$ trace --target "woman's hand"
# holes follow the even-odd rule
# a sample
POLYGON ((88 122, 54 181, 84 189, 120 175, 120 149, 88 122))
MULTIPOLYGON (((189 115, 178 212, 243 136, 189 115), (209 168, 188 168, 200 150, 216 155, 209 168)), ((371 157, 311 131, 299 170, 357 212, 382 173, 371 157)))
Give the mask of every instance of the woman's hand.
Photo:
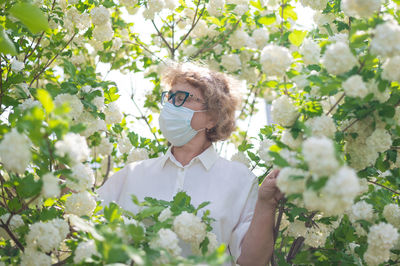
POLYGON ((278 205, 279 200, 283 198, 283 194, 276 185, 276 179, 279 173, 279 170, 273 170, 264 180, 260 187, 259 186, 258 197, 258 201, 264 205, 264 204, 274 208, 278 205))

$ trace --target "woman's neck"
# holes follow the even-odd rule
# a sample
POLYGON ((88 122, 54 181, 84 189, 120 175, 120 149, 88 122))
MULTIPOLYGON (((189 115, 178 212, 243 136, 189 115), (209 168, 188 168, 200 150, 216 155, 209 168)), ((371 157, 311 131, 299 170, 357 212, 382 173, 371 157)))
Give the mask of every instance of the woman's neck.
POLYGON ((187 165, 192 159, 200 154, 210 147, 212 143, 209 141, 205 141, 207 142, 204 142, 200 145, 197 143, 190 142, 182 146, 178 147, 173 146, 171 151, 177 161, 181 163, 183 167, 184 166, 187 165))

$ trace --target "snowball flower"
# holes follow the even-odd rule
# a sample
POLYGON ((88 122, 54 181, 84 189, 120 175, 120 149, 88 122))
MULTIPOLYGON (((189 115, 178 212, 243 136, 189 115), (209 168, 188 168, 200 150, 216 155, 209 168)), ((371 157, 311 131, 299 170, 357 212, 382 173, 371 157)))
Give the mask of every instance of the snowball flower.
MULTIPOLYGON (((15 216, 14 214, 9 222, 8 227, 13 233, 18 228, 25 225, 23 220, 21 216, 17 214, 15 216)), ((2 228, 0 228, 0 239, 3 238, 6 240, 10 239, 10 237, 8 233, 2 228)), ((3 214, 5 215, 0 216, 0 220, 5 224, 6 224, 10 216, 10 213, 3 214)))
POLYGON ((51 173, 46 173, 42 178, 43 185, 42 188, 42 193, 43 197, 48 198, 52 198, 50 197, 56 198, 60 196, 61 190, 59 184, 59 179, 51 173))
POLYGON ((113 149, 113 144, 111 143, 110 142, 108 138, 102 138, 100 143, 98 147, 97 148, 97 152, 102 155, 107 156, 105 155, 110 155, 113 149))
POLYGON ((107 125, 112 124, 120 123, 122 120, 123 116, 116 102, 111 102, 111 103, 107 105, 107 107, 104 112, 106 117, 106 119, 105 120, 107 125))
POLYGON ((302 0, 300 1, 303 6, 307 6, 315 10, 324 10, 326 8, 328 1, 329 0, 302 0))
POLYGON ((330 74, 335 75, 339 75, 347 72, 353 68, 357 63, 357 59, 352 53, 348 45, 348 44, 341 42, 337 42, 337 43, 329 45, 326 50, 322 58, 322 62, 325 67, 330 74))
POLYGON ((94 240, 90 240, 85 242, 80 242, 75 250, 74 258, 73 260, 75 264, 78 264, 85 261, 86 258, 91 258, 93 255, 98 256, 99 256, 99 254, 96 249, 96 246, 94 240))
POLYGON ((373 217, 373 206, 364 201, 360 201, 352 205, 351 209, 349 213, 349 217, 350 221, 354 223, 355 222, 358 220, 361 220, 372 221, 373 217))
POLYGON ((103 6, 98 6, 100 7, 95 7, 92 9, 90 14, 91 14, 92 21, 94 25, 103 25, 110 21, 110 13, 108 9, 103 6))
POLYGON ((342 0, 341 4, 341 8, 345 14, 345 15, 360 18, 369 18, 374 15, 374 13, 378 12, 380 9, 381 4, 381 0, 342 0))
POLYGON ((269 44, 262 50, 260 60, 263 70, 267 76, 283 76, 293 62, 293 58, 289 51, 286 47, 278 46, 274 44, 269 44))
POLYGON ((287 95, 282 95, 282 96, 272 102, 272 108, 271 110, 272 120, 276 123, 284 127, 289 127, 293 125, 297 119, 299 115, 299 114, 296 107, 295 107, 290 99, 287 95))
POLYGON ((93 31, 93 37, 96 41, 103 42, 109 41, 112 40, 114 33, 112 26, 110 22, 109 22, 102 25, 95 26, 94 30, 93 31))
POLYGON ((359 75, 354 75, 349 78, 342 84, 344 91, 345 92, 347 96, 354 97, 364 98, 369 92, 369 91, 361 76, 359 75))
POLYGON ((388 222, 397 228, 400 229, 400 208, 398 205, 394 204, 389 204, 385 206, 383 211, 383 215, 387 222, 388 222))
POLYGON ((240 69, 241 67, 241 62, 239 56, 236 54, 223 54, 221 58, 221 65, 229 71, 232 72, 234 72, 240 69))
POLYGON ((81 163, 79 163, 74 165, 71 169, 72 171, 71 178, 68 178, 66 182, 67 187, 77 192, 84 191, 93 187, 95 180, 94 175, 92 169, 88 166, 81 163))
POLYGON ((231 158, 231 161, 236 161, 241 163, 245 165, 249 168, 250 166, 250 162, 251 162, 249 158, 247 158, 246 154, 243 152, 238 151, 238 152, 234 154, 231 158))
POLYGON ((25 66, 23 62, 19 61, 16 59, 12 59, 11 64, 11 70, 15 72, 19 72, 23 69, 24 69, 25 66))
MULTIPOLYGON (((207 251, 206 255, 209 255, 215 251, 218 247, 219 246, 216 235, 215 234, 211 232, 207 232, 206 236, 208 239, 207 251)), ((191 245, 192 253, 197 255, 202 256, 202 252, 200 246, 198 245, 191 245)))
POLYGON ((305 189, 305 180, 306 172, 300 169, 289 167, 285 167, 280 171, 278 176, 277 179, 277 185, 280 190, 284 193, 289 195, 297 193, 303 193, 305 189))
POLYGON ((149 158, 149 154, 147 150, 143 148, 136 148, 132 150, 127 159, 127 162, 130 163, 132 162, 145 160, 149 158))
POLYGON ((371 52, 375 54, 379 55, 383 57, 392 57, 400 54, 400 27, 397 22, 393 21, 387 21, 386 23, 380 24, 375 28, 374 32, 373 37, 370 44, 371 46, 371 52))
POLYGON ((217 17, 222 15, 224 8, 225 4, 225 0, 210 0, 207 6, 207 10, 210 15, 213 16, 217 17))
POLYGON ((379 89, 377 81, 372 79, 367 83, 368 93, 372 93, 374 96, 373 100, 374 99, 377 100, 381 103, 383 103, 387 101, 390 97, 391 96, 390 91, 391 90, 386 89, 385 87, 383 91, 382 91, 379 89))
POLYGON ((269 155, 269 153, 270 147, 275 144, 273 140, 268 139, 264 139, 260 144, 259 151, 259 156, 264 162, 269 163, 274 159, 269 155))
POLYGON ((170 209, 171 208, 165 208, 160 214, 158 218, 159 221, 162 222, 163 222, 172 217, 172 213, 170 209))
POLYGON ((72 119, 76 119, 80 116, 83 111, 83 105, 79 98, 75 95, 64 93, 65 94, 60 94, 55 97, 54 102, 55 106, 58 107, 65 105, 69 106, 69 111, 68 116, 72 118, 72 119))
POLYGON ((339 166, 339 164, 335 156, 335 151, 334 146, 332 140, 325 137, 311 137, 303 142, 302 148, 303 148, 302 152, 305 160, 308 164, 310 172, 315 174, 319 176, 329 176, 335 173, 339 166))
POLYGON ((259 49, 261 49, 267 45, 269 38, 269 34, 268 30, 267 30, 263 28, 258 28, 253 31, 252 36, 255 42, 259 49))
POLYGON ((391 147, 392 143, 392 141, 391 136, 387 130, 381 128, 377 128, 366 140, 366 144, 377 152, 383 152, 387 150, 391 147))
POLYGON ((400 68, 400 55, 389 58, 389 59, 386 60, 383 66, 382 78, 391 81, 395 81, 400 82, 400 71, 398 71, 400 68))
POLYGON ((180 255, 182 250, 179 246, 179 240, 176 233, 175 233, 170 229, 165 229, 163 228, 158 231, 158 236, 150 241, 149 246, 153 249, 160 249, 158 248, 166 249, 170 254, 174 256, 178 256, 180 255))
POLYGON ((54 226, 54 224, 50 222, 45 223, 40 221, 30 226, 30 230, 26 237, 26 241, 29 246, 35 246, 39 248, 43 252, 49 252, 57 248, 63 239, 60 234, 58 228, 54 226))
POLYGON ((5 168, 9 171, 14 172, 19 174, 23 174, 28 166, 31 159, 31 153, 30 149, 31 145, 30 139, 24 134, 19 133, 15 127, 10 132, 6 133, 0 143, 0 155, 1 161, 5 168))
POLYGON ((370 227, 368 235, 368 245, 370 246, 377 247, 381 247, 389 250, 390 249, 395 245, 398 239, 399 235, 396 228, 394 228, 391 224, 383 223, 385 222, 381 222, 378 224, 374 225, 370 227))
POLYGON ((306 65, 314 64, 318 64, 320 56, 321 48, 315 41, 309 39, 305 39, 300 49, 300 52, 303 56, 303 60, 306 65))
POLYGON ((38 251, 37 251, 35 247, 28 246, 26 247, 25 247, 24 251, 21 256, 21 266, 48 266, 52 265, 52 261, 51 257, 42 252, 38 251))
POLYGON ((90 155, 90 151, 87 145, 85 138, 76 133, 68 132, 63 138, 63 140, 60 140, 55 143, 56 154, 62 157, 67 155, 71 162, 75 164, 81 162, 86 161, 90 155))
POLYGON ((289 130, 284 130, 281 137, 281 142, 285 144, 290 147, 290 148, 295 150, 302 146, 303 138, 301 132, 295 139, 292 134, 289 130))
POLYGON ((321 137, 324 136, 329 138, 333 138, 336 131, 336 127, 334 122, 332 118, 328 116, 324 115, 318 117, 314 117, 310 119, 305 122, 306 125, 311 128, 312 134, 313 136, 317 136, 321 137))
POLYGON ((174 10, 179 6, 179 1, 177 0, 165 0, 165 8, 166 8, 173 11, 174 10))
POLYGON ((247 44, 249 39, 249 36, 244 30, 240 29, 238 30, 237 30, 232 34, 231 34, 229 38, 228 43, 233 49, 239 49, 247 44))
POLYGON ((96 207, 96 202, 93 196, 87 191, 82 191, 84 192, 74 193, 68 197, 65 204, 65 212, 70 214, 74 214, 78 216, 90 216, 94 213, 93 212, 96 207))
POLYGON ((198 245, 202 242, 206 235, 206 225, 202 222, 200 218, 191 213, 186 212, 182 212, 181 214, 176 217, 173 223, 173 229, 179 237, 184 241, 194 245, 198 245))

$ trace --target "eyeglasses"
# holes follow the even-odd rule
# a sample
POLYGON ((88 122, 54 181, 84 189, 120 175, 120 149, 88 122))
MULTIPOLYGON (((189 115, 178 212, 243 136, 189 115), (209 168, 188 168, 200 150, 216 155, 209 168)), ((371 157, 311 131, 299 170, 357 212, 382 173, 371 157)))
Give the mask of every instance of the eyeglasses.
POLYGON ((172 99, 172 104, 177 107, 179 107, 183 105, 186 101, 190 102, 191 101, 195 101, 200 103, 205 104, 203 100, 194 96, 195 95, 188 93, 190 92, 182 91, 178 91, 174 92, 168 91, 163 91, 161 97, 161 104, 163 105, 167 102, 171 101, 172 99))

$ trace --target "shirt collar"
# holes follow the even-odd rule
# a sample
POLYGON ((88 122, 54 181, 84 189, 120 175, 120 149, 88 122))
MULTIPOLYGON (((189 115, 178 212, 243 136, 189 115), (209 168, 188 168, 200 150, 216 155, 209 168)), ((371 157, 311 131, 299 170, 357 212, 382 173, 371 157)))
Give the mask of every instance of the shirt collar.
MULTIPOLYGON (((208 148, 200 154, 192 159, 192 161, 197 158, 198 158, 203 165, 206 169, 207 171, 210 170, 219 157, 218 153, 217 153, 214 148, 211 144, 209 148, 208 148)), ((161 166, 164 167, 168 159, 172 161, 176 161, 171 151, 172 147, 171 145, 167 151, 164 156, 161 157, 161 166)), ((188 163, 191 164, 191 163, 192 162, 188 163)))

